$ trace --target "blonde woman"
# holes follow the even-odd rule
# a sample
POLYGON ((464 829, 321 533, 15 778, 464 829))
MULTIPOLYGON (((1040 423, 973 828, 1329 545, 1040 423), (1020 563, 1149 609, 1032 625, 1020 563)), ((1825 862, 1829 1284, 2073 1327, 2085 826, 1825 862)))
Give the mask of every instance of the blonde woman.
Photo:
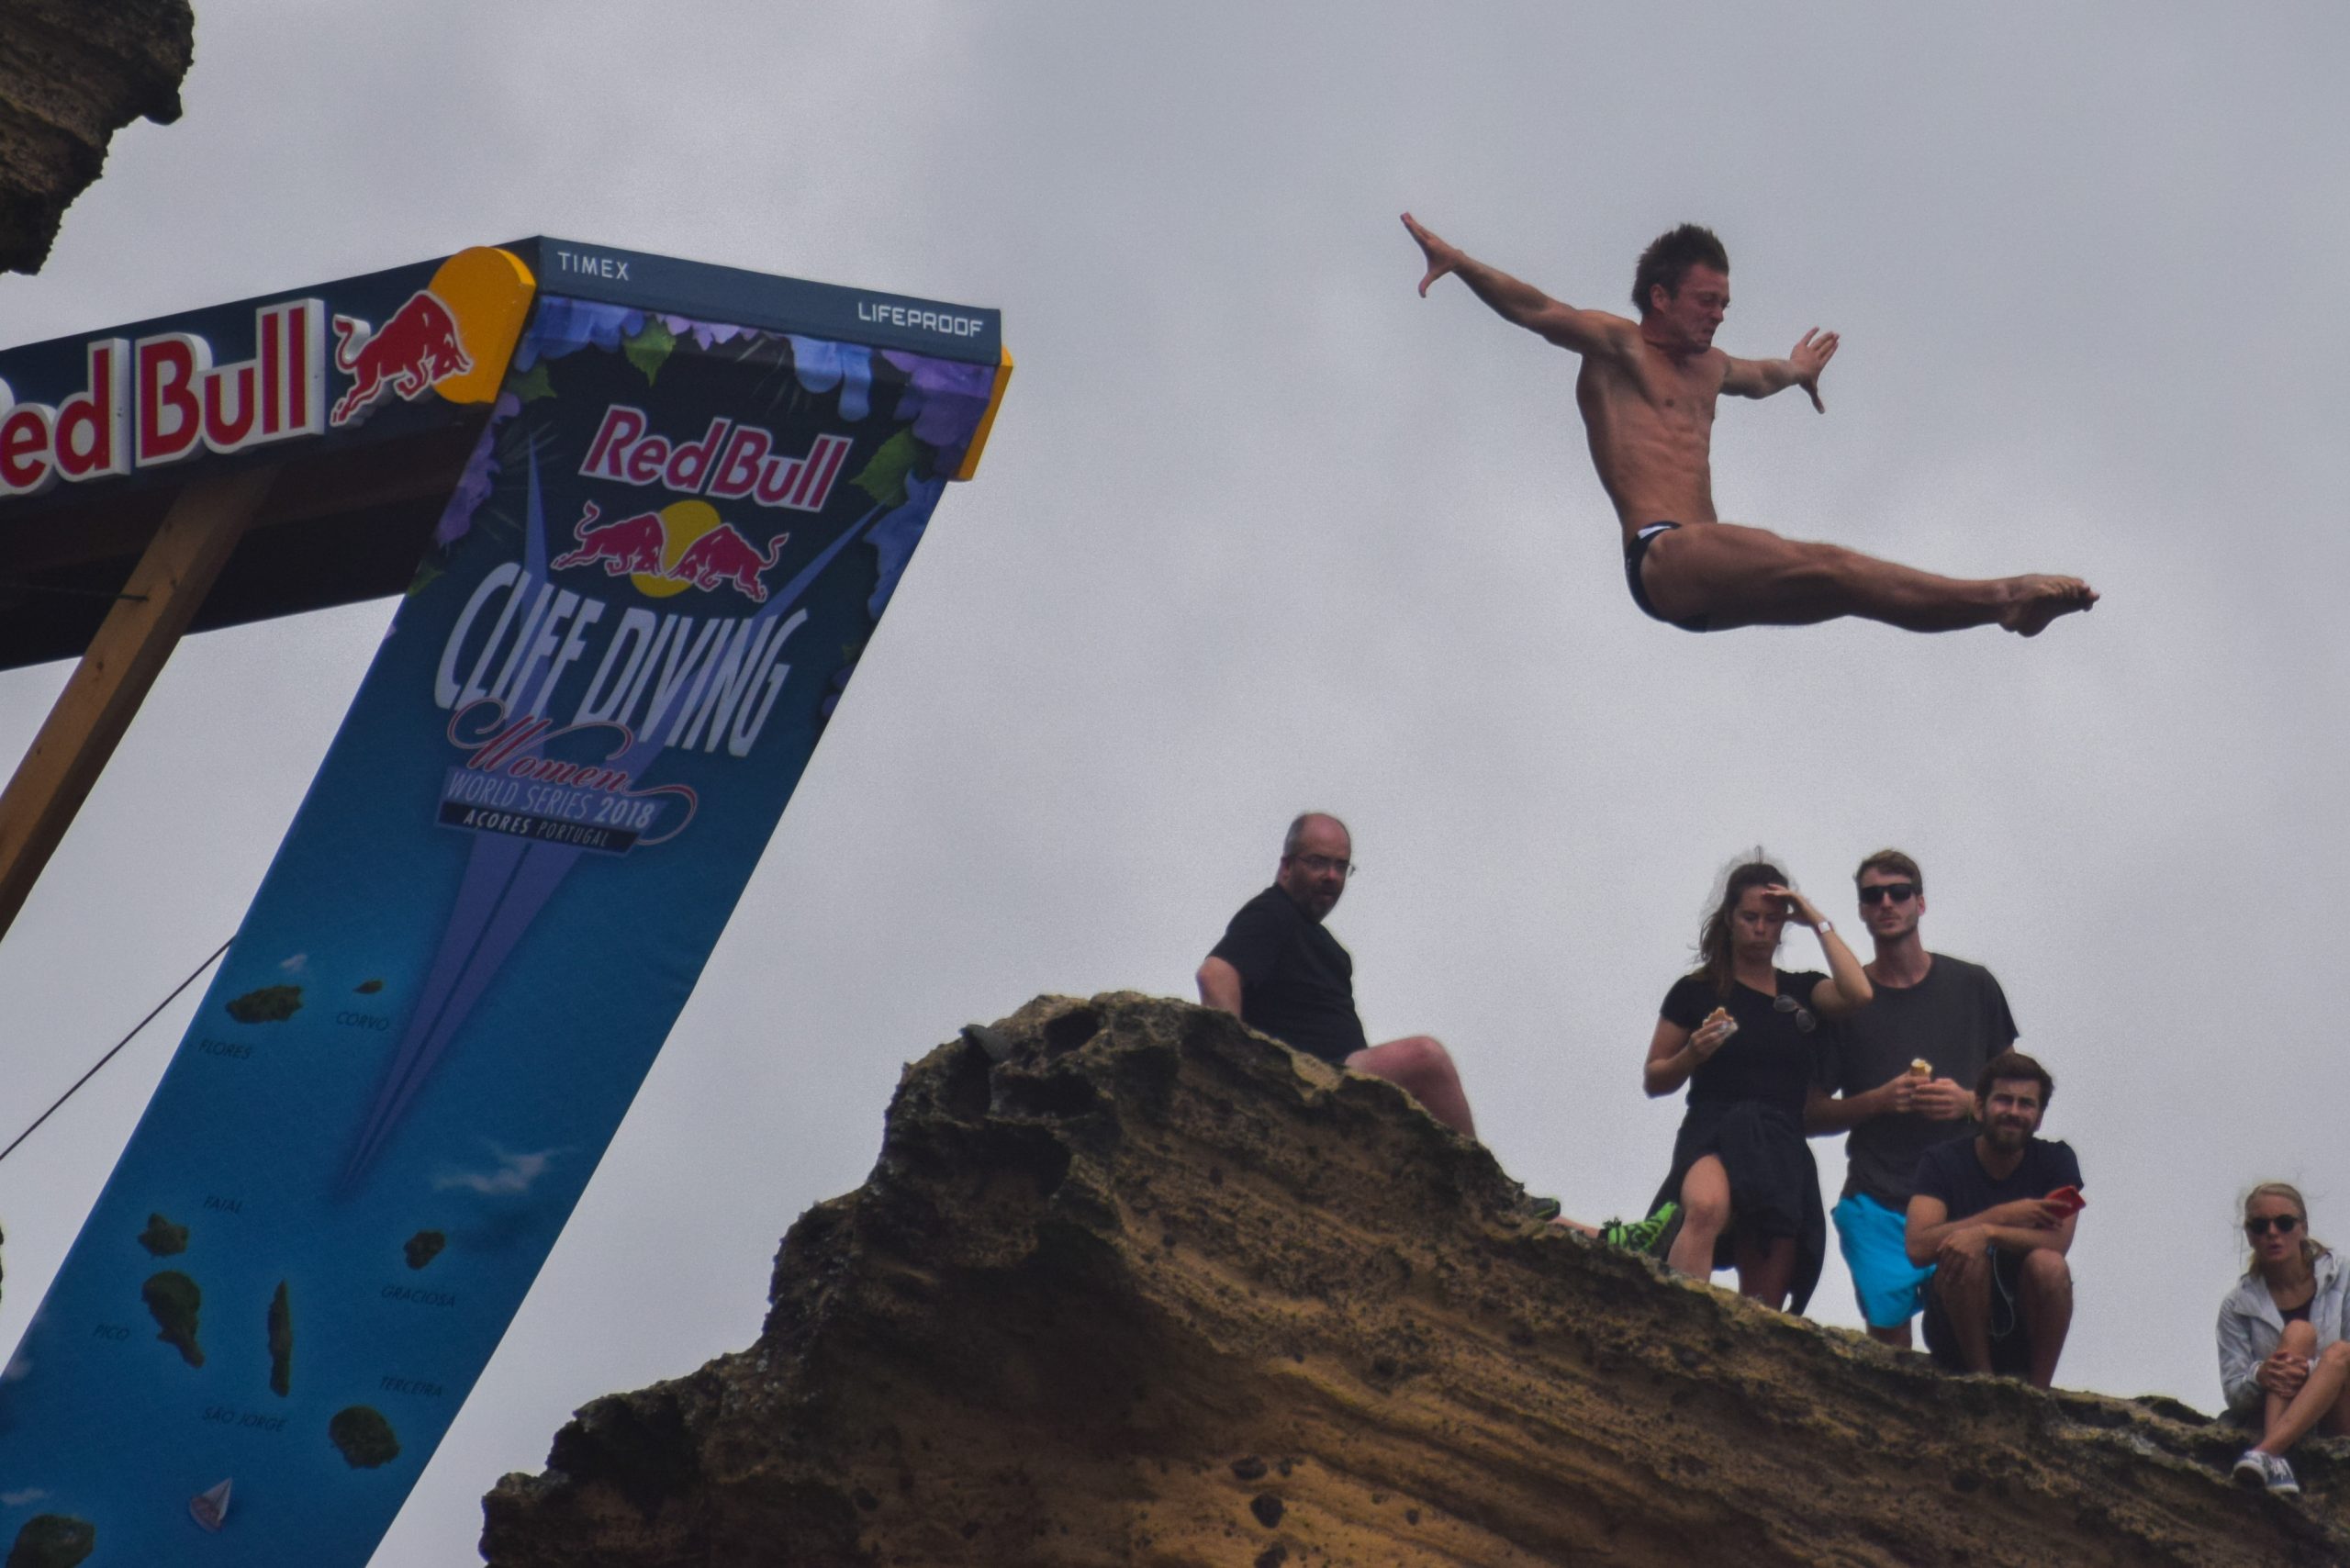
POLYGON ((2231 1410, 2258 1421, 2261 1439, 2239 1459, 2232 1474, 2246 1489, 2297 1495, 2299 1485, 2284 1454, 2311 1430, 2350 1434, 2350 1342, 2344 1338, 2345 1302, 2350 1300, 2350 1269, 2310 1235, 2306 1205, 2299 1190, 2285 1182, 2265 1182, 2252 1189, 2244 1204, 2244 1225, 2252 1257, 2246 1273, 2221 1304, 2216 1330, 2222 1386, 2231 1410))

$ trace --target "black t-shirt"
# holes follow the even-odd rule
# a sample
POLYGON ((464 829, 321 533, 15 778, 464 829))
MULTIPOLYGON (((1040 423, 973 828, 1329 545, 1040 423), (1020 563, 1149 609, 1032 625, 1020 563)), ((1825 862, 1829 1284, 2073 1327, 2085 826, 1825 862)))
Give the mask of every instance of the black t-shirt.
POLYGON ((1211 954, 1237 969, 1242 983, 1242 1018, 1248 1025, 1302 1051, 1337 1064, 1368 1044, 1352 1000, 1350 957, 1341 945, 1277 885, 1264 890, 1241 908, 1211 954))
MULTIPOLYGON (((2001 987, 1986 968, 1943 955, 1932 955, 1930 969, 1919 985, 1904 988, 1876 985, 1872 1002, 1829 1032, 1833 1090, 1849 1097, 1874 1089, 1922 1058, 1932 1064, 1934 1077, 1952 1079, 1971 1091, 1985 1063, 2014 1043, 2018 1032, 2001 987)), ((1936 1121, 1916 1113, 1875 1116, 1852 1127, 1847 1140, 1848 1170, 1842 1194, 1865 1193, 1896 1213, 1905 1211, 1919 1161, 1928 1148, 1960 1136, 1972 1137, 1980 1129, 1971 1120, 1936 1121)))
POLYGON ((2017 1169, 2003 1180, 1994 1181, 1976 1155, 1973 1135, 1930 1147, 1922 1157, 1913 1178, 1914 1193, 1942 1200, 1948 1219, 1963 1219, 1998 1204, 2024 1198, 2042 1198, 2061 1186, 2083 1186, 2078 1160, 2070 1146, 2060 1140, 2030 1139, 2017 1169))
POLYGON ((1720 997, 1704 975, 1686 975, 1673 984, 1660 1008, 1662 1019, 1694 1032, 1718 1006, 1726 1007, 1740 1027, 1712 1056, 1690 1078, 1687 1103, 1759 1101, 1786 1109, 1799 1120, 1811 1085, 1821 1078, 1822 1022, 1810 1006, 1814 990, 1825 977, 1817 971, 1774 971, 1778 990, 1774 996, 1735 982, 1728 998, 1720 997), (1790 1006, 1779 1006, 1779 998, 1790 999, 1790 1006))

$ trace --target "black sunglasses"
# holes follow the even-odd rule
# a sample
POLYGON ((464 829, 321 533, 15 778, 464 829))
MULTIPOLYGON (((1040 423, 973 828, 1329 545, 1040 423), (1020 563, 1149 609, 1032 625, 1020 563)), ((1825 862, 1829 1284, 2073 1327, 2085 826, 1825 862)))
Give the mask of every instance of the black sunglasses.
POLYGON ((1861 887, 1858 891, 1859 902, 1864 906, 1871 906, 1888 899, 1897 903, 1907 903, 1919 891, 1917 883, 1905 881, 1861 887))
POLYGON ((2289 1235, 2300 1226, 2300 1221, 2298 1215, 2289 1213, 2270 1216, 2248 1216, 2244 1223, 2244 1228, 2248 1237, 2257 1238, 2267 1233, 2272 1227, 2280 1236, 2289 1235))
POLYGON ((1792 1014, 1798 1033, 1808 1034, 1816 1029, 1818 1021, 1814 1014, 1799 1002, 1795 997, 1782 993, 1774 997, 1774 1011, 1783 1014, 1792 1014))

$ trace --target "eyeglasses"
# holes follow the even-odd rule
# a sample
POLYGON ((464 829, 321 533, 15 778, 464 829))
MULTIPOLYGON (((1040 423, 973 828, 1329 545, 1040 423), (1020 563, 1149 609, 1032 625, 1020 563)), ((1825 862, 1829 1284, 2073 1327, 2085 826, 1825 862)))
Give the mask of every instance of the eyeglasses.
POLYGON ((1818 1023, 1816 1015, 1791 995, 1780 994, 1774 998, 1774 1010, 1777 1013, 1793 1014, 1796 1026, 1800 1034, 1809 1034, 1816 1029, 1818 1023))
POLYGON ((1355 863, 1320 855, 1292 856, 1290 857, 1310 873, 1319 876, 1335 871, 1343 878, 1350 879, 1359 868, 1355 863))
POLYGON ((2248 1237, 2257 1238, 2268 1233, 2272 1227, 2279 1236, 2289 1236, 2300 1224, 2300 1216, 2288 1213, 2272 1216, 2250 1216, 2244 1221, 2244 1229, 2248 1237))
POLYGON ((1863 906, 1873 906, 1888 899, 1897 903, 1907 903, 1919 892, 1919 886, 1914 882, 1905 881, 1865 886, 1858 890, 1859 902, 1863 906))

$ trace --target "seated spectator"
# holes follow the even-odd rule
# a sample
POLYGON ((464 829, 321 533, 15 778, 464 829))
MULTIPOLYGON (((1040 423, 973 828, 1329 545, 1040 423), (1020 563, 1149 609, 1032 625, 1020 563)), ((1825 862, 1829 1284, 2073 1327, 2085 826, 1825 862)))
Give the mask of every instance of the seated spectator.
POLYGON ((1802 1312, 1820 1272, 1827 1226, 1803 1121, 1807 1092, 1821 1072, 1820 1018, 1844 1018, 1871 1000, 1863 969, 1825 918, 1771 864, 1757 859, 1733 868, 1700 933, 1701 968, 1675 981, 1663 1000, 1643 1067, 1643 1089, 1654 1099, 1688 1084, 1687 1106, 1658 1203, 1677 1202, 1682 1224, 1667 1252, 1670 1267, 1700 1279, 1734 1264, 1742 1294, 1802 1312), (1782 970, 1774 966, 1784 927, 1790 917, 1815 931, 1830 972, 1782 970))
MULTIPOLYGON (((1286 834, 1274 884, 1243 905, 1195 976, 1203 1005, 1237 1015, 1249 1026, 1327 1062, 1392 1081, 1410 1093, 1437 1119, 1465 1137, 1475 1137, 1473 1119, 1450 1056, 1438 1041, 1422 1035, 1370 1046, 1353 1002, 1350 955, 1322 925, 1353 873, 1350 835, 1341 821, 1326 813, 1307 812, 1293 820, 1286 834)), ((1534 1199, 1537 1215, 1591 1238, 1646 1251, 1673 1217, 1669 1210, 1636 1223, 1611 1220, 1599 1227, 1561 1217, 1556 1199, 1534 1199)))
POLYGON ((1294 819, 1285 838, 1274 884, 1244 904, 1195 976, 1203 1004, 1239 1016, 1248 1025, 1326 1061, 1393 1081, 1411 1094, 1438 1120, 1466 1137, 1475 1137, 1473 1119, 1452 1059, 1438 1040, 1421 1035, 1370 1046, 1353 1002, 1350 955, 1323 925, 1353 873, 1350 834, 1338 818, 1309 812, 1294 819))
POLYGON ((2350 1341, 2344 1341, 2345 1310, 2350 1308, 2350 1270, 2310 1235, 2305 1203, 2297 1189, 2281 1182, 2255 1185, 2244 1204, 2244 1226, 2252 1255, 2247 1271, 2221 1305, 2216 1327, 2221 1383, 2231 1412, 2257 1421, 2262 1439, 2241 1457, 2232 1472, 2237 1484, 2249 1489, 2297 1495, 2299 1485, 2285 1454, 2312 1429, 2333 1435, 2350 1434, 2350 1341))
POLYGON ((1981 1132, 1930 1148, 1920 1159, 1906 1219, 1906 1249, 1912 1263, 1937 1267, 1924 1316, 1924 1338, 1935 1361, 1951 1370, 2021 1376, 2041 1388, 2050 1386, 2072 1319, 2072 1283, 2066 1257, 2076 1226, 2081 1173, 2069 1145, 2036 1137, 2053 1084, 2045 1069, 2025 1054, 2009 1049, 1986 1063, 1975 1088, 1975 1115, 1981 1132))

